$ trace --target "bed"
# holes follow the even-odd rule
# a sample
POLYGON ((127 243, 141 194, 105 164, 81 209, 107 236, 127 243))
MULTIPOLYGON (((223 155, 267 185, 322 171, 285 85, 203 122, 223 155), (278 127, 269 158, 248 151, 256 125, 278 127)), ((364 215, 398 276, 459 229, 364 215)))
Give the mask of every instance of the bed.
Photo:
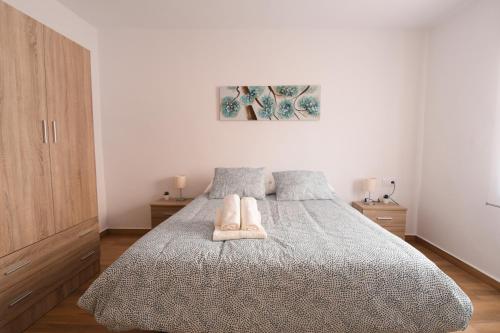
POLYGON ((222 201, 202 195, 176 214, 141 238, 95 280, 79 301, 79 306, 93 314, 99 323, 113 330, 141 329, 168 332, 382 332, 450 332, 466 329, 472 314, 472 305, 466 294, 446 275, 416 249, 369 220, 336 196, 331 200, 277 201, 275 196, 268 196, 257 203, 269 238, 263 240, 243 240, 212 242, 212 236, 215 211, 222 201))

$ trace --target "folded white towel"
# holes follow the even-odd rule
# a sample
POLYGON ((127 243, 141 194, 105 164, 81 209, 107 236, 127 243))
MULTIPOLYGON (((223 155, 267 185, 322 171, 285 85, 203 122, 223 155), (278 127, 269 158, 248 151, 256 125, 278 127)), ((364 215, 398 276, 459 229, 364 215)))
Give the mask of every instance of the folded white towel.
POLYGON ((259 230, 258 226, 262 225, 261 224, 261 215, 258 209, 256 199, 252 197, 243 197, 241 200, 241 230, 254 231, 259 230))
POLYGON ((223 211, 221 208, 217 208, 216 213, 215 223, 214 224, 213 241, 235 240, 240 239, 241 239, 240 232, 240 230, 222 230, 222 217, 223 211))
POLYGON ((253 231, 237 230, 221 230, 222 218, 222 210, 219 208, 217 208, 216 213, 216 218, 214 224, 213 241, 237 240, 240 239, 263 239, 267 238, 267 234, 263 227, 260 225, 257 230, 253 231))
POLYGON ((259 226, 257 230, 240 230, 240 238, 243 239, 265 239, 267 238, 267 234, 263 227, 261 226, 259 226))
POLYGON ((240 230, 241 219, 240 206, 240 198, 237 194, 233 194, 225 197, 223 201, 222 217, 221 230, 240 230))

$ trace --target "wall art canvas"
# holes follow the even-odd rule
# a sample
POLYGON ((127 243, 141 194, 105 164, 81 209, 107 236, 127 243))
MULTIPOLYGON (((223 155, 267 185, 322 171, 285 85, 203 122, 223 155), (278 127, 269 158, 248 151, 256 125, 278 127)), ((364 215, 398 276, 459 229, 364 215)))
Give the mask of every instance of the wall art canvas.
POLYGON ((283 85, 281 86, 228 86, 219 88, 220 99, 219 108, 219 120, 270 121, 295 121, 320 120, 320 85, 283 85))

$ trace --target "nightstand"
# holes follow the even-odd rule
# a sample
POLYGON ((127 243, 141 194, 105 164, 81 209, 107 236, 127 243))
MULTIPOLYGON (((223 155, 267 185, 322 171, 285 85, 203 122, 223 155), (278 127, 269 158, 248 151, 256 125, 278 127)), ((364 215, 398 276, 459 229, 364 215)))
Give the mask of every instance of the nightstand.
POLYGON ((151 210, 151 228, 154 228, 161 223, 173 215, 184 207, 188 204, 193 200, 194 199, 189 199, 191 198, 180 201, 173 199, 168 200, 160 199, 155 201, 150 204, 151 210))
POLYGON ((364 202, 353 202, 352 206, 373 221, 399 237, 405 240, 406 216, 407 210, 405 207, 392 203, 387 204, 381 203, 376 203, 372 205, 365 204, 364 202))

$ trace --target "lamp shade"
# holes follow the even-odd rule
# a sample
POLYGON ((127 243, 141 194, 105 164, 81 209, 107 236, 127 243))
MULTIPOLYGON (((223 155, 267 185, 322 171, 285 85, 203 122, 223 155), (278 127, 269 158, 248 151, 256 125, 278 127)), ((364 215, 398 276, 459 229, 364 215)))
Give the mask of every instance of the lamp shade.
POLYGON ((186 186, 186 182, 187 180, 185 175, 179 175, 175 177, 176 188, 181 189, 185 188, 186 186))
POLYGON ((370 192, 370 193, 375 191, 377 182, 376 178, 367 178, 369 179, 365 179, 363 185, 365 192, 370 192))

